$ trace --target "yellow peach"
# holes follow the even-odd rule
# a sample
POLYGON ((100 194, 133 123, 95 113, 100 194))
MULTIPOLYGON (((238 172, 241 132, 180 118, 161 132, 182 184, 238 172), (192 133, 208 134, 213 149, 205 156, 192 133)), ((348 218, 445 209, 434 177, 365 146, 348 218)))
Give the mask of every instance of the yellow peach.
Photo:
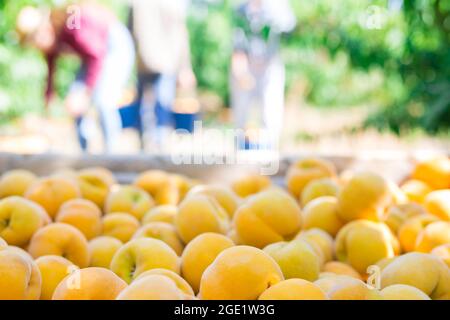
POLYGON ((302 231, 297 235, 295 239, 303 240, 310 244, 313 248, 318 256, 322 265, 327 262, 333 260, 334 254, 334 242, 332 237, 328 233, 321 229, 315 228, 302 231))
POLYGON ((75 227, 83 233, 88 240, 89 240, 101 234, 102 230, 102 223, 101 219, 102 213, 95 203, 85 199, 74 199, 68 201, 61 206, 55 218, 55 222, 67 223, 75 227))
POLYGON ((17 196, 12 196, 0 200, 0 235, 8 244, 18 246, 23 246, 27 244, 36 231, 48 223, 50 219, 44 209, 39 205, 27 199, 17 196))
POLYGON ((337 198, 329 196, 323 196, 315 199, 311 201, 304 207, 302 216, 303 218, 303 225, 304 229, 318 228, 322 229, 327 232, 334 237, 340 229, 345 224, 340 218, 338 212, 339 207, 338 203, 337 198))
POLYGON ((406 203, 408 204, 394 205, 389 207, 387 211, 384 219, 384 223, 396 234, 403 223, 412 217, 427 213, 426 212, 425 209, 420 205, 416 203, 406 203))
POLYGON ((382 295, 383 300, 431 300, 425 293, 415 287, 407 285, 399 284, 391 285, 386 287, 380 291, 381 297, 382 295))
POLYGON ((298 200, 303 190, 309 182, 319 179, 326 178, 332 178, 336 176, 336 170, 333 164, 327 160, 312 158, 306 158, 299 161, 291 165, 287 173, 286 178, 286 183, 289 190, 298 200))
POLYGON ((450 188, 450 159, 445 156, 439 156, 437 157, 423 161, 417 164, 412 174, 413 179, 421 180, 434 189, 441 189, 450 188))
POLYGON ((328 196, 333 197, 337 197, 339 192, 339 186, 336 181, 330 178, 325 178, 321 179, 313 180, 306 185, 303 190, 301 194, 300 201, 303 207, 316 198, 328 196))
POLYGON ((335 275, 321 278, 314 282, 314 283, 324 291, 331 300, 370 300, 376 298, 376 293, 372 292, 376 290, 370 288, 362 281, 353 277, 344 275, 335 275))
POLYGON ((437 246, 445 244, 450 244, 450 222, 439 221, 428 224, 418 235, 416 239, 415 247, 415 251, 428 253, 437 246))
POLYGON ((69 200, 79 198, 81 195, 78 185, 71 180, 55 177, 50 177, 41 179, 33 183, 27 190, 25 194, 25 197, 41 205, 47 212, 51 218, 54 218, 62 204, 69 200))
POLYGON ((81 169, 78 173, 78 174, 85 173, 95 173, 95 175, 100 176, 106 181, 109 186, 116 184, 116 180, 114 175, 112 171, 104 167, 89 167, 87 168, 81 169))
POLYGON ((0 247, 0 300, 38 300, 41 293, 41 285, 42 281, 40 272, 36 264, 30 256, 18 248, 12 247, 0 247))
POLYGON ((256 194, 270 187, 271 185, 271 181, 268 177, 260 175, 251 175, 245 176, 237 180, 232 183, 231 187, 235 193, 239 196, 243 198, 256 194))
POLYGON ((174 205, 178 204, 181 200, 181 196, 179 188, 179 185, 177 180, 172 177, 174 176, 169 175, 167 181, 162 185, 161 185, 159 189, 155 195, 155 202, 160 205, 166 205, 170 204, 174 205))
POLYGON ((234 217, 233 225, 236 230, 239 237, 244 244, 262 248, 272 243, 289 240, 293 238, 300 229, 301 225, 301 210, 295 199, 285 192, 278 189, 269 189, 258 194, 248 198, 237 210, 234 217))
POLYGON ((450 293, 448 293, 441 296, 441 297, 436 300, 450 300, 450 293))
POLYGON ((227 237, 233 241, 236 245, 240 245, 244 243, 243 242, 239 237, 236 230, 234 229, 230 229, 228 233, 227 232, 227 237))
POLYGON ((61 256, 69 260, 79 267, 82 268, 87 267, 89 263, 88 243, 84 235, 76 228, 70 225, 62 223, 52 223, 38 230, 32 237, 27 251, 35 258, 47 255, 56 255, 61 256))
POLYGON ((11 196, 24 196, 25 193, 29 186, 37 180, 37 177, 32 172, 25 170, 12 170, 4 173, 0 178, 0 199, 5 198, 11 196))
POLYGON ((192 297, 186 294, 178 287, 176 282, 172 278, 162 275, 155 274, 151 275, 148 275, 137 280, 132 283, 118 295, 117 300, 183 300, 192 299, 192 297))
POLYGON ((215 232, 225 234, 229 228, 229 219, 228 215, 222 207, 213 198, 200 194, 196 194, 185 198, 180 205, 178 214, 175 219, 175 225, 182 240, 187 244, 194 238, 202 233, 211 232, 215 232))
POLYGON ((117 186, 112 189, 108 195, 105 204, 105 213, 123 212, 131 214, 139 220, 154 206, 154 202, 152 198, 143 190, 134 186, 129 185, 125 186, 117 186))
POLYGON ((386 181, 388 186, 389 191, 391 200, 391 204, 398 205, 405 204, 409 202, 408 198, 401 188, 392 180, 391 179, 387 179, 386 181))
POLYGON ((6 250, 14 252, 30 260, 34 260, 32 256, 24 249, 16 246, 7 246, 3 248, 0 249, 6 249, 6 250))
POLYGON ((428 224, 440 220, 435 216, 428 214, 421 214, 423 215, 414 216, 403 223, 398 230, 397 235, 403 251, 407 252, 411 252, 415 249, 416 241, 419 234, 428 224))
POLYGON ((217 202, 228 214, 231 220, 240 203, 240 198, 232 190, 222 186, 216 185, 200 185, 193 188, 187 195, 189 197, 190 195, 201 194, 208 196, 213 197, 217 202))
POLYGON ((283 280, 284 280, 282 272, 277 263, 267 254, 263 251, 254 247, 244 246, 237 246, 226 249, 221 252, 210 266, 205 270, 201 279, 199 295, 201 299, 210 300, 255 300, 269 287, 283 280))
POLYGON ((305 241, 299 240, 294 240, 290 242, 282 242, 271 244, 264 248, 264 252, 270 255, 279 265, 283 273, 285 279, 298 278, 313 281, 317 279, 320 271, 320 260, 313 247, 305 241))
POLYGON ((101 236, 91 240, 88 245, 90 260, 89 267, 98 267, 109 268, 113 257, 118 250, 122 247, 123 243, 119 239, 109 236, 101 236))
POLYGON ((195 238, 188 244, 183 252, 181 259, 181 271, 183 276, 197 293, 199 289, 201 277, 205 270, 215 259, 221 252, 235 245, 232 240, 223 235, 215 233, 203 233, 195 238))
POLYGON ((424 253, 412 252, 398 257, 381 271, 381 282, 382 288, 397 284, 409 285, 418 288, 433 299, 438 299, 450 292, 450 270, 446 264, 441 260, 433 255, 424 253))
POLYGON ((100 208, 104 207, 105 200, 109 192, 109 189, 116 183, 115 179, 113 175, 109 170, 102 168, 85 168, 87 169, 80 170, 77 175, 77 180, 81 191, 82 197, 93 202, 100 208))
POLYGON ((381 271, 385 268, 397 258, 395 257, 390 257, 388 258, 384 258, 380 260, 375 264, 379 269, 381 271))
POLYGON ((153 222, 145 225, 140 228, 136 232, 133 236, 133 239, 148 237, 149 238, 153 238, 161 240, 167 244, 180 256, 183 251, 184 247, 183 243, 179 237, 177 233, 176 228, 172 225, 168 223, 160 222, 153 222))
POLYGON ((327 272, 323 271, 319 273, 319 275, 318 279, 320 279, 330 277, 334 277, 338 275, 338 274, 331 272, 327 272))
POLYGON ((450 189, 445 189, 443 190, 433 191, 426 196, 424 205, 428 212, 436 216, 445 221, 450 221, 450 189))
POLYGON ((270 287, 266 290, 260 295, 259 300, 328 300, 328 298, 323 290, 315 284, 305 280, 301 279, 289 279, 280 282, 270 287))
POLYGON ((128 283, 130 283, 145 271, 158 268, 164 268, 179 273, 180 267, 179 258, 173 249, 163 241, 151 238, 138 238, 130 241, 120 248, 115 254, 111 262, 110 269, 113 271, 128 283))
POLYGON ((181 291, 187 295, 191 296, 195 296, 195 294, 189 283, 178 274, 170 270, 166 269, 152 269, 147 271, 146 271, 139 275, 134 281, 137 281, 147 276, 152 275, 160 275, 165 276, 173 280, 181 291))
POLYGON ((137 230, 139 229, 140 225, 139 221, 133 216, 129 214, 125 213, 111 213, 103 217, 102 222, 102 227, 103 231, 101 235, 114 237, 125 243, 129 241, 137 230))
POLYGON ((70 261, 60 256, 48 255, 40 257, 35 261, 40 271, 42 278, 42 289, 40 299, 43 300, 51 300, 54 292, 59 283, 67 276, 76 270, 77 267, 70 261))
POLYGON ((142 219, 142 224, 144 225, 148 223, 155 222, 164 222, 172 224, 176 223, 175 222, 175 218, 178 213, 178 207, 174 205, 160 205, 162 206, 157 206, 151 209, 150 210, 150 211, 146 213, 142 219))
POLYGON ((72 274, 63 279, 55 289, 52 299, 55 300, 113 300, 127 287, 126 283, 110 270, 102 268, 92 267, 74 271, 72 274))
POLYGON ((378 223, 366 220, 356 220, 345 225, 339 232, 336 238, 336 255, 339 261, 348 263, 357 271, 361 274, 365 273, 368 267, 382 259, 392 257, 399 253, 399 245, 397 240, 386 225, 382 223, 378 223))
POLYGON ((180 198, 180 194, 178 188, 178 181, 176 178, 172 178, 168 173, 158 170, 151 170, 141 173, 135 180, 133 184, 138 187, 146 191, 155 201, 157 205, 164 205, 169 204, 174 205, 178 204, 180 198))
POLYGON ((343 186, 339 194, 338 200, 339 204, 339 217, 345 221, 350 221, 358 219, 363 219, 379 221, 383 218, 384 210, 391 201, 391 195, 387 181, 382 177, 377 174, 370 172, 361 172, 354 175, 347 184, 343 186))
POLYGON ((450 267, 450 243, 448 243, 435 247, 430 253, 440 258, 450 267))
POLYGON ((332 273, 338 275, 344 275, 356 278, 357 279, 362 280, 361 276, 354 268, 349 265, 348 264, 336 261, 331 261, 326 263, 323 267, 323 272, 327 272, 332 273))
MULTIPOLYGON (((194 179, 192 179, 186 176, 178 174, 170 174, 170 179, 175 182, 174 183, 178 190, 178 202, 183 200, 188 193, 191 189, 198 185, 200 185, 200 182, 194 179)), ((172 197, 168 197, 169 199, 172 197)))
POLYGON ((408 198, 410 202, 423 203, 425 199, 425 198, 432 190, 426 183, 420 180, 409 179, 401 185, 401 189, 407 197, 408 198))

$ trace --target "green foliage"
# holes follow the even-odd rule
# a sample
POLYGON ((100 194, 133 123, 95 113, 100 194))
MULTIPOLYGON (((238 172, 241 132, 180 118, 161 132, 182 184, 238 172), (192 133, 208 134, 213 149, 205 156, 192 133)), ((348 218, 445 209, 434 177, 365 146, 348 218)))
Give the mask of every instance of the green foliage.
MULTIPOLYGON (((346 106, 363 104, 373 106, 374 112, 367 121, 368 125, 401 133, 406 129, 418 127, 434 133, 439 130, 448 131, 450 122, 450 0, 405 0, 398 10, 388 9, 396 0, 312 0, 308 1, 290 0, 298 20, 298 25, 292 33, 283 37, 282 52, 287 68, 288 88, 299 83, 306 84, 306 99, 311 104, 324 107, 346 106)), ((52 0, 0 0, 0 123, 27 112, 41 112, 43 104, 42 94, 46 76, 46 68, 41 56, 33 50, 25 50, 18 45, 14 30, 16 16, 22 6, 32 4, 51 4, 52 0)), ((192 61, 200 89, 215 93, 227 106, 229 97, 228 78, 232 50, 233 20, 234 9, 239 0, 192 0, 193 4, 189 15, 188 24, 191 39, 192 61)), ((56 81, 58 94, 63 95, 73 78, 78 65, 76 60, 68 58, 60 61, 56 81)), ((97 0, 112 7, 122 19, 126 19, 125 0, 97 0)))
POLYGON ((14 33, 15 19, 20 9, 25 5, 45 3, 42 1, 18 0, 13 1, 0 0, 0 124, 8 121, 13 118, 21 115, 26 112, 34 112, 38 110, 42 107, 42 98, 43 86, 46 69, 39 57, 36 53, 28 50, 24 51, 17 42, 17 39, 14 33))
POLYGON ((386 1, 352 0, 333 1, 321 0, 314 1, 291 1, 298 19, 298 26, 293 34, 286 39, 285 51, 292 52, 287 55, 288 70, 304 79, 309 85, 308 99, 311 103, 324 106, 366 104, 382 104, 393 99, 397 95, 402 94, 397 90, 393 92, 386 89, 386 81, 393 82, 390 77, 395 74, 393 59, 401 53, 402 47, 397 45, 403 35, 402 31, 404 26, 399 12, 389 12, 379 8, 386 8, 386 1))
POLYGON ((228 78, 232 48, 232 20, 233 8, 229 1, 225 1, 210 5, 199 2, 194 2, 194 6, 188 19, 188 25, 190 36, 192 62, 195 73, 197 77, 199 88, 205 90, 213 92, 219 96, 226 105, 229 97, 228 84, 228 78))
POLYGON ((447 131, 450 127, 450 0, 411 0, 405 2, 404 13, 404 19, 408 26, 406 30, 403 55, 397 61, 398 72, 402 78, 408 94, 402 99, 382 110, 368 120, 368 124, 373 124, 380 128, 390 128, 398 132, 409 127, 420 127, 430 132, 434 133, 439 130, 447 131))

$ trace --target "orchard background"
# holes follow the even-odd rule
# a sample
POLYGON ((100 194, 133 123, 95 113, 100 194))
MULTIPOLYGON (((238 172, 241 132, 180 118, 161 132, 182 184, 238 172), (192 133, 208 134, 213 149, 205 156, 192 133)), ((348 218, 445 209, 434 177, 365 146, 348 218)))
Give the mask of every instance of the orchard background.
MULTIPOLYGON (((289 143, 308 143, 320 140, 322 135, 346 132, 349 136, 370 133, 378 138, 387 135, 393 140, 419 137, 426 139, 431 137, 445 142, 449 140, 450 114, 450 0, 349 0, 335 1, 325 0, 303 1, 292 0, 292 5, 298 20, 297 29, 283 38, 282 48, 288 74, 288 111, 299 119, 290 127, 287 122, 289 143), (307 125, 317 117, 324 120, 313 125, 319 132, 309 130, 307 125)), ((217 126, 224 125, 229 104, 228 78, 232 41, 233 10, 239 1, 229 0, 192 0, 188 23, 192 46, 192 61, 198 81, 202 106, 213 115, 206 118, 217 126)), ((44 60, 34 50, 25 50, 19 46, 14 30, 15 18, 21 7, 32 4, 52 4, 51 0, 0 0, 0 131, 6 132, 26 115, 43 115, 43 89, 46 70, 44 60)), ((56 83, 59 95, 63 96, 75 74, 79 62, 73 58, 61 59, 56 83)), ((100 0, 113 8, 124 21, 127 16, 126 0, 100 0)), ((64 118, 63 108, 53 108, 54 119, 64 118)))

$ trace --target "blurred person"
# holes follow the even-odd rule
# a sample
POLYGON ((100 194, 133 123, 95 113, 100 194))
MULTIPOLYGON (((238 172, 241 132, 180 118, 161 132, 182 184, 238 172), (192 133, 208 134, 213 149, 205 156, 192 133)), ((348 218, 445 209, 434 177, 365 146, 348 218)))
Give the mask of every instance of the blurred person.
POLYGON ((136 42, 138 62, 138 102, 140 110, 140 126, 142 147, 144 148, 147 142, 158 148, 162 147, 168 135, 174 127, 173 108, 178 83, 182 89, 195 87, 196 80, 192 70, 190 55, 189 35, 186 24, 186 17, 188 5, 188 0, 131 0, 130 21, 130 27, 136 42), (147 95, 148 89, 150 89, 151 96, 147 95))
POLYGON ((40 50, 45 56, 48 67, 48 74, 46 91, 45 96, 47 109, 54 96, 54 79, 57 60, 62 54, 74 54, 80 58, 81 66, 65 100, 65 107, 74 120, 81 149, 86 152, 88 145, 88 133, 85 116, 90 105, 94 105, 98 111, 101 125, 104 136, 106 152, 118 151, 118 140, 121 134, 122 126, 118 106, 126 85, 131 76, 135 60, 135 54, 133 41, 128 29, 107 9, 94 3, 83 1, 74 6, 61 6, 53 9, 26 7, 20 11, 17 21, 17 29, 22 41, 40 50))
MULTIPOLYGON (((279 52, 281 35, 294 29, 296 21, 288 0, 248 0, 239 6, 235 15, 234 47, 232 56, 230 82, 232 111, 235 125, 238 129, 247 131, 251 108, 254 104, 258 106, 264 129, 262 138, 259 134, 259 139, 265 141, 257 141, 258 148, 275 148, 278 143, 282 131, 284 107, 285 73, 285 67, 279 52)), ((238 147, 248 148, 250 136, 245 137, 245 144, 238 147)))

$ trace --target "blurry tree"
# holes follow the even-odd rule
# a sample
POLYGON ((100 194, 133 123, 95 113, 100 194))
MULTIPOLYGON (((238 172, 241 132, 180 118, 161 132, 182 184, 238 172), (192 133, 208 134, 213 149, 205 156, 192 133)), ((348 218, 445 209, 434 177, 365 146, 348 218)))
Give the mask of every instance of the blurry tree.
MULTIPOLYGON (((300 82, 306 84, 306 98, 309 103, 318 106, 346 106, 363 104, 374 109, 366 124, 382 129, 387 128, 399 133, 408 128, 419 127, 431 132, 442 129, 447 131, 450 126, 450 0, 290 0, 299 22, 297 28, 283 39, 282 48, 287 67, 288 86, 300 82)), ((15 17, 22 6, 30 4, 38 5, 51 4, 52 0, 0 0, 0 123, 30 111, 39 112, 42 108, 42 94, 46 69, 42 59, 34 50, 24 50, 18 44, 14 31, 15 17)), ((188 23, 191 38, 192 60, 200 89, 212 92, 228 104, 228 75, 232 43, 234 9, 241 0, 191 0, 191 7, 188 23)), ((74 75, 78 62, 70 58, 61 60, 56 82, 58 93, 63 94, 74 75)), ((122 19, 126 17, 125 0, 98 0, 113 7, 122 19)))
POLYGON ((213 92, 221 98, 225 105, 227 105, 229 96, 228 85, 228 79, 230 60, 232 49, 232 27, 233 1, 215 1, 193 0, 192 5, 188 19, 188 25, 190 36, 192 62, 195 73, 197 77, 199 88, 205 90, 213 92))
POLYGON ((406 26, 405 30, 402 55, 396 59, 396 66, 407 93, 403 98, 397 101, 369 119, 368 124, 374 124, 379 127, 388 127, 399 133, 404 126, 416 126, 421 127, 430 132, 435 132, 440 129, 446 130, 450 129, 450 0, 409 0, 404 2, 403 12, 406 26))
POLYGON ((0 124, 8 121, 13 118, 31 110, 38 110, 42 105, 42 91, 43 81, 46 71, 45 66, 34 51, 23 51, 17 42, 17 38, 14 32, 15 19, 19 11, 24 5, 35 4, 48 4, 50 1, 10 0, 0 0, 0 124))
POLYGON ((292 1, 300 22, 295 35, 287 40, 292 50, 300 49, 297 53, 298 63, 291 59, 292 66, 305 76, 311 88, 308 94, 309 100, 317 104, 355 103, 374 104, 380 106, 368 120, 366 125, 373 125, 381 129, 388 128, 398 133, 410 128, 419 127, 433 133, 440 129, 449 130, 450 123, 450 0, 386 0, 380 1, 346 0, 339 1, 317 0, 313 1, 292 1), (323 63, 334 64, 342 59, 341 68, 324 67, 323 63), (314 54, 302 54, 301 50, 306 48, 314 54), (324 61, 317 60, 324 56, 324 61))
POLYGON ((299 20, 299 24, 294 34, 286 39, 286 59, 288 63, 288 69, 293 77, 303 77, 309 86, 308 99, 312 104, 330 106, 336 105, 373 104, 386 104, 403 96, 404 92, 398 76, 396 61, 402 54, 402 44, 405 26, 400 10, 387 10, 387 1, 351 0, 332 1, 324 0, 292 1, 293 6, 299 20))

